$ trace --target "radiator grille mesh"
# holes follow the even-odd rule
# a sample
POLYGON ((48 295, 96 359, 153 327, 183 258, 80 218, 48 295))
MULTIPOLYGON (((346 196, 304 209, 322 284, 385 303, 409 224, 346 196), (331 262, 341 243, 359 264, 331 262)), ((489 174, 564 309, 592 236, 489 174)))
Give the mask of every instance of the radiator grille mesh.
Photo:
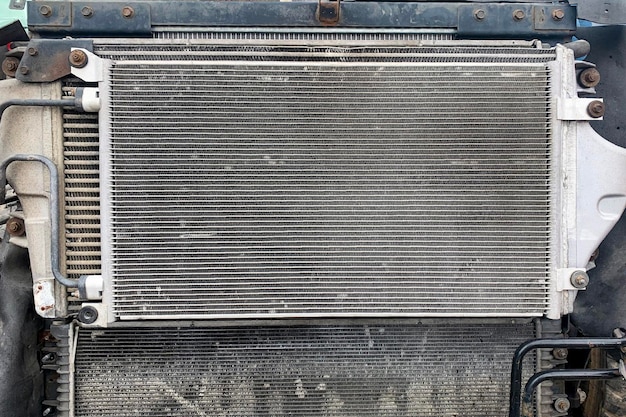
MULTIPOLYGON (((184 416, 341 416, 500 417, 506 415, 510 361, 515 347, 525 339, 534 337, 533 325, 440 325, 292 327, 203 329, 177 329, 80 330, 75 360, 75 408, 77 417, 184 416)), ((533 358, 529 357, 525 369, 533 373, 533 358)))
MULTIPOLYGON (((539 316, 546 310, 550 243, 550 124, 549 72, 545 63, 518 63, 526 55, 545 61, 547 54, 523 51, 509 59, 515 63, 492 63, 492 47, 481 55, 459 57, 467 63, 413 62, 395 63, 369 56, 358 58, 363 62, 251 62, 247 61, 175 62, 117 62, 110 72, 110 131, 108 140, 109 241, 112 309, 122 319, 342 315, 483 316, 539 316)), ((428 53, 455 56, 459 49, 432 51, 428 53)), ((407 54, 405 61, 429 61, 424 56, 407 54)))

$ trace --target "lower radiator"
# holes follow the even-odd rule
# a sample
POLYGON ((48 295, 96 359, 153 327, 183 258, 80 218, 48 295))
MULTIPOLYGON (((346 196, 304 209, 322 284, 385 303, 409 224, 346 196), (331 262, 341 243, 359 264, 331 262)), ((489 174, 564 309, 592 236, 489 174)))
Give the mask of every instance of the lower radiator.
MULTIPOLYGON (((180 416, 429 416, 501 417, 507 413, 510 363, 515 347, 525 340, 536 336, 535 325, 529 324, 418 324, 338 325, 318 326, 79 330, 75 333, 65 325, 65 340, 60 343, 60 363, 74 364, 61 371, 59 392, 67 391, 70 395, 61 395, 60 411, 70 413, 73 407, 75 417, 180 416)), ((529 374, 536 368, 530 361, 525 368, 529 374)))

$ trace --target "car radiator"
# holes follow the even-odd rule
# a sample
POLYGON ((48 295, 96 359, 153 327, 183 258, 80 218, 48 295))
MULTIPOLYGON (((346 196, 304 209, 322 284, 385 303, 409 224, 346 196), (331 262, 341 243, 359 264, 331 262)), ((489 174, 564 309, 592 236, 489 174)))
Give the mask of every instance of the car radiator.
MULTIPOLYGON (((59 411, 67 416, 375 416, 503 416, 506 411, 510 361, 515 348, 525 340, 543 335, 531 318, 558 317, 565 309, 556 283, 558 265, 564 265, 562 222, 566 198, 561 195, 563 137, 556 107, 563 71, 575 72, 561 48, 543 48, 536 42, 470 42, 423 35, 314 35, 303 33, 228 33, 162 34, 158 40, 95 40, 89 63, 98 69, 82 79, 98 82, 102 104, 98 118, 65 110, 65 266, 70 278, 92 273, 103 280, 103 301, 74 302, 74 308, 94 308, 97 322, 55 329, 61 357, 59 411)), ((536 411, 549 416, 553 394, 545 383, 546 399, 536 411)), ((527 374, 552 364, 529 357, 527 374)))
POLYGON ((420 47, 260 46, 236 47, 201 43, 188 45, 169 42, 166 49, 160 44, 96 45, 96 53, 111 60, 101 87, 100 150, 104 299, 109 308, 109 320, 390 316, 542 316, 549 307, 552 251, 552 141, 549 61, 555 61, 555 50, 531 47, 424 46, 420 47))

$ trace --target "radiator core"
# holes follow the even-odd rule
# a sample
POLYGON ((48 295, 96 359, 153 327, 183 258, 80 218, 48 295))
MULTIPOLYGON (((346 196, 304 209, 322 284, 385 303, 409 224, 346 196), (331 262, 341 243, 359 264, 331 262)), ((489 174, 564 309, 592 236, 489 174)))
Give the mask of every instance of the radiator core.
MULTIPOLYGON (((74 416, 79 417, 126 417, 255 416, 402 417, 406 416, 437 417, 501 417, 507 413, 510 361, 517 344, 534 336, 534 324, 482 325, 475 324, 397 325, 387 324, 273 327, 211 328, 187 328, 79 330, 73 369, 74 392, 74 416)), ((535 372, 532 354, 526 362, 526 376, 535 372)))
POLYGON ((542 316, 549 306, 552 195, 550 61, 555 59, 553 51, 528 48, 397 48, 255 47, 231 49, 190 45, 182 61, 180 49, 161 49, 158 55, 114 58, 102 87, 105 105, 101 115, 102 223, 105 296, 114 318, 125 320, 146 319, 354 316, 542 316))

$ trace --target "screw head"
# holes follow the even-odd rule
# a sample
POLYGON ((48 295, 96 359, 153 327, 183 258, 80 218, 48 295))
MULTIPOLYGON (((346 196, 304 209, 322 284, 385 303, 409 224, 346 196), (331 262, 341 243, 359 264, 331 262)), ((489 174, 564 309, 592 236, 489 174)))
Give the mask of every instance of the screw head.
POLYGON ((69 61, 72 66, 77 68, 81 68, 87 65, 88 59, 88 58, 84 51, 79 50, 75 50, 70 53, 69 57, 69 61))
POLYGON ((565 16, 565 12, 561 9, 554 9, 552 12, 552 16, 553 20, 558 21, 562 20, 565 16))
POLYGON ((584 271, 576 271, 571 275, 570 280, 571 284, 576 288, 582 288, 586 287, 589 283, 589 278, 588 274, 584 271))
POLYGON ((29 68, 26 66, 21 66, 19 69, 20 73, 23 75, 25 75, 29 73, 29 68))
POLYGON ((523 10, 518 9, 513 12, 513 19, 517 21, 520 21, 524 19, 525 18, 525 14, 523 10))
POLYGON ((579 82, 581 86, 589 88, 594 87, 599 84, 601 78, 599 71, 595 68, 588 68, 584 70, 579 74, 579 82))
POLYGON ((588 105, 587 110, 588 113, 591 117, 596 118, 602 117, 605 113, 605 106, 603 102, 598 100, 594 100, 588 105))
POLYGON ((559 360, 563 360, 567 358, 568 356, 568 349, 564 348, 556 348, 552 350, 552 355, 555 359, 559 360))
POLYGON ((33 47, 29 47, 27 50, 28 55, 33 56, 34 56, 38 55, 38 51, 37 49, 33 47))
POLYGON ((556 411, 563 413, 567 412, 570 408, 571 405, 569 400, 566 398, 560 397, 562 398, 558 398, 554 401, 553 405, 556 411))
POLYGON ((88 18, 93 16, 94 11, 93 11, 92 7, 86 6, 81 9, 81 13, 84 17, 88 18))
POLYGON ((474 11, 474 17, 475 19, 480 21, 484 20, 486 16, 486 12, 482 9, 478 9, 474 11))
POLYGON ((39 7, 39 10, 40 14, 46 17, 48 17, 52 15, 52 8, 49 6, 47 5, 43 5, 39 7))
POLYGON ((133 17, 135 13, 133 8, 129 6, 126 6, 122 8, 122 16, 125 18, 131 18, 133 17))

